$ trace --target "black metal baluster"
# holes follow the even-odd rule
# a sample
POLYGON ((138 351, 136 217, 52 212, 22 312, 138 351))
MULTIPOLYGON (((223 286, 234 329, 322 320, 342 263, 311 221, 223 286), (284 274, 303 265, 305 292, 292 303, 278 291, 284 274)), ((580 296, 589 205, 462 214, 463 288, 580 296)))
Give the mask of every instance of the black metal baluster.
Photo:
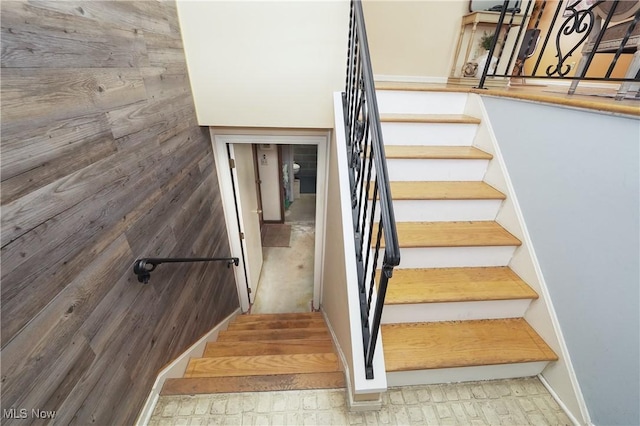
MULTIPOLYGON (((349 167, 349 179, 354 235, 356 246, 355 256, 358 281, 358 286, 363 345, 365 352, 364 362, 367 378, 373 378, 372 362, 366 362, 373 357, 378 331, 370 328, 370 319, 371 303, 375 289, 376 267, 380 253, 380 240, 384 234, 386 244, 384 265, 398 266, 400 260, 394 216, 391 203, 388 177, 382 139, 382 135, 376 99, 361 2, 355 0, 351 2, 346 87, 342 97, 345 119, 345 129, 349 167), (373 264, 371 260, 373 229, 377 208, 381 212, 373 264), (371 201, 369 201, 372 183, 374 187, 371 201), (375 172, 375 178, 372 182, 372 177, 375 172)), ((384 295, 378 292, 377 305, 384 300, 384 295)), ((374 317, 373 321, 379 329, 380 321, 374 317)))
MULTIPOLYGON (((527 2, 527 6, 523 15, 521 23, 519 26, 518 32, 516 36, 516 42, 512 50, 505 70, 505 74, 509 72, 515 56, 517 49, 518 42, 521 38, 523 32, 525 28, 525 22, 532 4, 533 4, 535 0, 530 0, 527 2)), ((533 39, 529 38, 527 46, 527 51, 529 50, 532 40, 533 39)), ((496 68, 497 71, 497 65, 496 68)))
POLYGON ((634 16, 634 20, 630 22, 629 26, 625 35, 620 45, 615 54, 611 64, 610 65, 605 76, 606 78, 610 78, 611 75, 620 56, 622 52, 637 24, 640 19, 640 10, 638 10, 634 16))
MULTIPOLYGON (((371 279, 369 280, 369 293, 366 299, 365 315, 364 320, 365 321, 370 333, 377 335, 377 330, 374 330, 370 325, 369 315, 372 297, 372 292, 374 287, 375 273, 375 269, 379 255, 383 226, 382 222, 378 224, 376 243, 374 251, 374 258, 372 263, 369 263, 369 256, 372 250, 371 245, 375 215, 375 201, 377 198, 378 182, 376 178, 374 186, 374 194, 375 194, 369 226, 368 247, 365 265, 367 269, 371 266, 371 279)), ((370 334, 368 342, 367 341, 364 348, 365 358, 365 374, 368 380, 369 379, 373 378, 373 371, 372 362, 369 361, 370 355, 372 361, 372 351, 375 346, 375 341, 370 334)), ((365 278, 367 275, 365 272, 365 278)))
POLYGON ((545 37, 541 50, 541 52, 537 60, 532 73, 532 76, 535 76, 538 68, 542 59, 542 52, 544 52, 546 48, 556 22, 559 14, 564 5, 562 1, 559 2, 553 17, 548 31, 545 37))
MULTIPOLYGON (((377 178, 374 182, 374 186, 373 193, 374 197, 371 204, 371 213, 369 223, 368 236, 366 240, 366 247, 365 245, 366 255, 364 263, 366 269, 368 267, 370 254, 372 250, 371 249, 371 245, 374 223, 376 203, 378 196, 378 183, 377 178)), ((368 311, 367 316, 368 318, 368 311)))
POLYGON ((363 130, 365 135, 363 149, 361 153, 362 162, 367 166, 366 175, 364 172, 364 166, 360 178, 359 183, 360 191, 358 197, 363 208, 358 211, 359 221, 365 222, 359 218, 365 216, 368 204, 369 190, 371 175, 371 171, 373 164, 371 160, 371 155, 369 141, 370 137, 369 130, 369 123, 368 116, 365 116, 365 121, 363 130), (366 179, 366 185, 364 184, 366 179))
POLYGON ((385 263, 382 268, 382 272, 380 278, 380 282, 378 290, 378 296, 374 310, 373 320, 371 324, 371 334, 368 346, 365 351, 365 366, 372 366, 374 353, 381 322, 381 318, 389 280, 392 276, 393 266, 385 263))
POLYGON ((509 2, 509 0, 505 0, 503 7, 500 14, 490 49, 487 55, 487 60, 484 67, 482 71, 481 78, 478 85, 478 89, 484 89, 484 85, 491 63, 491 59, 495 50, 499 33, 503 23, 506 12, 509 2))
POLYGON ((370 290, 367 309, 368 313, 370 311, 371 307, 372 294, 375 282, 375 275, 376 267, 378 263, 379 254, 381 246, 381 241, 383 229, 382 219, 378 226, 378 231, 377 235, 375 248, 374 253, 374 257, 372 265, 372 275, 370 281, 370 290))
MULTIPOLYGON (((512 28, 516 12, 518 10, 517 7, 512 10, 510 18, 506 28, 502 42, 500 46, 494 71, 492 75, 496 75, 498 73, 498 69, 505 46, 508 39, 509 33, 512 28)), ((501 27, 498 27, 496 33, 496 38, 501 31, 501 27)), ((509 71, 507 66, 505 73, 509 71)), ((522 28, 522 23, 519 27, 522 28)))

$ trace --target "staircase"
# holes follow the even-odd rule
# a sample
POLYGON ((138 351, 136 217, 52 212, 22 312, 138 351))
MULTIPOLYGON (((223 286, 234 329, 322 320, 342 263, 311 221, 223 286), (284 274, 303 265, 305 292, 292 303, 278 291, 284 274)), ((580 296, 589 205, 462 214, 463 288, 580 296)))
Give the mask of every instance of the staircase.
POLYGON ((344 387, 344 377, 328 329, 321 313, 241 315, 235 318, 226 331, 219 332, 217 341, 208 343, 201 358, 192 358, 189 362, 183 378, 168 379, 162 388, 161 395, 179 395, 192 394, 334 388, 344 387))
POLYGON ((548 362, 557 360, 557 356, 523 318, 528 305, 539 296, 508 267, 510 260, 521 241, 494 220, 507 196, 483 181, 492 155, 473 146, 480 119, 464 114, 468 94, 451 91, 434 91, 420 87, 383 83, 376 86, 402 260, 389 284, 382 320, 382 337, 389 386, 394 386, 531 376, 540 373, 548 362))

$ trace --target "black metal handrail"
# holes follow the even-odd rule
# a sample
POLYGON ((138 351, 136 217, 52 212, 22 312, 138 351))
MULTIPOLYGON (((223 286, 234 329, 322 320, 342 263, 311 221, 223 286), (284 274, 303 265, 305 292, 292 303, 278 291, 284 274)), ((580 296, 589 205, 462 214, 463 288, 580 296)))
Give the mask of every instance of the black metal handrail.
MULTIPOLYGON (((630 84, 640 82, 640 70, 628 72, 625 77, 612 77, 612 73, 622 53, 637 48, 629 43, 630 38, 635 37, 634 30, 640 23, 640 9, 636 9, 632 19, 622 19, 618 25, 623 31, 623 37, 614 40, 620 45, 603 47, 604 34, 615 16, 621 0, 610 1, 600 0, 584 5, 578 0, 558 1, 550 25, 539 50, 531 36, 527 39, 521 25, 506 66, 499 72, 499 62, 492 71, 489 66, 491 61, 487 60, 480 79, 478 88, 485 88, 486 78, 507 77, 566 80, 572 81, 568 94, 574 94, 579 81, 622 82, 616 99, 620 100, 625 96, 630 84), (587 75, 596 53, 613 53, 614 55, 605 73, 596 76, 594 69, 587 75), (557 62, 545 67, 541 65, 545 53, 550 51, 554 54, 557 62), (606 16, 598 18, 595 10, 605 3, 609 3, 606 16), (535 61, 535 65, 530 73, 524 72, 524 62, 530 59, 535 61), (582 54, 573 76, 569 75, 575 64, 574 54, 581 50, 582 54), (566 46, 570 36, 578 40, 566 46), (513 59, 519 46, 519 54, 514 64, 513 59), (551 43, 554 37, 556 42, 551 43)), ((496 59, 500 61, 509 32, 514 25, 514 17, 521 9, 508 9, 509 0, 505 0, 494 35, 488 58, 492 58, 498 44, 503 45, 496 59), (506 15, 510 15, 510 20, 503 31, 506 15)), ((525 0, 526 7, 521 17, 523 26, 529 16, 534 24, 528 30, 540 35, 539 25, 548 2, 544 0, 538 2, 537 8, 532 8, 533 0, 525 0)), ((640 99, 640 90, 635 96, 640 99)))
POLYGON ((365 360, 366 379, 373 379, 373 360, 388 282, 392 276, 393 268, 400 263, 400 253, 391 196, 379 115, 361 0, 352 0, 350 16, 346 86, 342 95, 346 135, 352 210, 355 239, 361 319, 365 360), (379 256, 383 249, 383 253, 380 277, 377 286, 377 299, 371 315, 371 306, 375 287, 379 256), (384 248, 381 242, 384 236, 384 248))
POLYGON ((150 278, 150 273, 155 270, 158 265, 164 263, 182 263, 199 262, 222 261, 226 261, 228 269, 232 265, 238 266, 240 260, 236 257, 223 257, 219 258, 143 258, 135 260, 133 267, 133 271, 137 276, 139 282, 147 284, 150 278))

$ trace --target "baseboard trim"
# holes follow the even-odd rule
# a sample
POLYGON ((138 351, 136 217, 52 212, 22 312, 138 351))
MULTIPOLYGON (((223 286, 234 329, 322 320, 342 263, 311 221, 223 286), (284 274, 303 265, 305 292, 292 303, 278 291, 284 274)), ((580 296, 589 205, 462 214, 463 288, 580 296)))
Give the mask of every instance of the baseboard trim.
POLYGON ((202 356, 207 343, 216 340, 219 332, 227 329, 228 325, 235 317, 242 312, 239 308, 222 321, 190 347, 177 358, 160 371, 142 410, 135 422, 136 426, 146 426, 149 422, 156 404, 159 398, 162 387, 167 379, 172 378, 179 378, 183 376, 190 358, 196 358, 202 356))
POLYGON ((342 367, 345 378, 345 382, 347 386, 346 391, 346 398, 348 407, 350 411, 369 411, 382 409, 382 402, 381 395, 380 393, 378 399, 370 401, 355 401, 353 396, 354 394, 354 389, 351 381, 350 370, 348 365, 346 359, 330 321, 325 311, 321 309, 322 314, 329 330, 342 367))
POLYGON ((355 401, 350 393, 348 399, 348 405, 349 411, 355 412, 378 411, 382 408, 382 401, 381 394, 379 394, 378 398, 374 400, 368 401, 355 401))
MULTIPOLYGON (((563 402, 554 390, 547 381, 542 374, 538 374, 538 378, 547 390, 569 418, 575 426, 580 426, 583 424, 578 421, 568 408, 563 402)), ((590 421, 585 426, 595 426, 590 421)))
POLYGON ((374 74, 374 81, 396 82, 411 83, 423 83, 446 84, 447 82, 447 77, 423 76, 412 76, 390 75, 382 75, 374 74))

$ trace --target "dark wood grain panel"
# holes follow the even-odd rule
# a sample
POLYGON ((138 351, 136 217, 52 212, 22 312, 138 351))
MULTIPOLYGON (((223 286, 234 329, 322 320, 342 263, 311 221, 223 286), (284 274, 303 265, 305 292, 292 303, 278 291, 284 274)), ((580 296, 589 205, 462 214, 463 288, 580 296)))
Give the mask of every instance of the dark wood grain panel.
POLYGON ((201 181, 202 177, 199 173, 185 171, 194 169, 189 167, 178 173, 147 200, 146 211, 125 231, 129 242, 134 252, 148 253, 149 256, 166 257, 173 251, 177 240, 169 222, 180 208, 186 203, 188 198, 201 181), (158 227, 158 223, 166 223, 164 227, 158 227))
POLYGON ((5 381, 3 388, 3 400, 8 398, 7 395, 17 395, 16 390, 27 388, 35 389, 38 385, 36 377, 46 369, 44 366, 58 358, 66 349, 66 345, 107 292, 110 286, 102 284, 116 281, 122 270, 121 266, 129 261, 131 254, 125 237, 121 236, 86 268, 83 274, 67 285, 46 307, 35 316, 21 332, 2 349, 2 376, 5 381))
POLYGON ((110 156, 80 170, 64 177, 3 206, 3 221, 1 229, 5 244, 36 227, 47 220, 84 202, 90 202, 96 199, 109 200, 119 195, 122 187, 136 184, 142 177, 153 173, 154 167, 158 160, 151 150, 140 150, 131 152, 124 152, 123 155, 110 156), (10 225, 19 221, 22 225, 18 227, 10 225))
POLYGON ((31 126, 20 132, 16 131, 2 135, 2 157, 0 158, 2 181, 40 166, 59 157, 61 153, 68 155, 74 151, 75 147, 87 140, 99 139, 106 135, 112 136, 106 113, 95 113, 47 124, 42 127, 31 126))
POLYGON ((105 348, 114 343, 115 338, 120 332, 131 310, 135 309, 137 300, 141 293, 145 291, 153 292, 153 288, 149 289, 139 284, 135 275, 124 271, 124 275, 116 282, 96 307, 87 317, 81 326, 80 331, 89 341, 91 348, 97 352, 103 354, 105 348))
POLYGON ((65 147, 60 154, 50 160, 41 162, 37 166, 1 182, 2 194, 1 199, 3 203, 7 204, 16 200, 71 173, 93 164, 98 161, 114 154, 116 150, 116 145, 111 133, 103 133, 90 138, 85 138, 72 146, 70 144, 65 147))
POLYGON ((3 106, 1 110, 2 130, 10 134, 17 130, 37 126, 51 125, 58 121, 97 112, 105 112, 146 99, 146 94, 141 70, 134 68, 111 69, 99 68, 94 69, 78 68, 57 69, 37 68, 4 68, 2 72, 2 96, 3 106))
POLYGON ((2 184, 1 255, 2 408, 37 408, 57 411, 57 424, 133 424, 160 370, 238 307, 233 270, 220 263, 161 266, 147 286, 138 283, 131 269, 134 258, 148 256, 229 256, 229 248, 209 132, 197 126, 174 2, 139 1, 19 1, 1 3, 2 44, 1 175, 2 184))
MULTIPOLYGON (((37 392, 36 395, 42 397, 48 397, 47 401, 43 404, 37 406, 42 406, 45 411, 57 411, 61 405, 69 396, 80 380, 87 374, 95 359, 95 353, 86 342, 85 340, 81 340, 79 346, 77 341, 72 341, 72 345, 78 345, 80 349, 76 349, 78 356, 71 359, 66 351, 60 359, 66 362, 59 365, 52 366, 51 370, 55 372, 57 387, 49 392, 37 392)), ((36 406, 25 402, 24 406, 36 406)), ((51 378, 47 378, 44 380, 51 380, 51 378)))
MULTIPOLYGON (((165 68, 143 68, 142 73, 148 98, 144 101, 119 108, 108 113, 109 118, 114 137, 119 138, 142 129, 156 123, 165 124, 166 128, 173 128, 177 122, 189 121, 195 117, 191 98, 189 82, 186 74, 172 74, 165 68), (186 98, 176 99, 182 96, 186 98), (172 102, 167 103, 168 99, 172 102)), ((191 127, 195 123, 191 122, 191 127)))
MULTIPOLYGON (((158 101, 154 102, 146 101, 142 101, 113 111, 109 113, 109 117, 114 137, 118 138, 142 130, 151 124, 168 122, 175 118, 180 118, 175 116, 176 111, 179 115, 180 111, 174 108, 169 108, 162 102, 158 101)), ((161 94, 167 100, 180 101, 192 97, 188 92, 188 87, 180 86, 177 89, 163 93, 158 93, 159 98, 161 94)), ((188 114, 192 113, 191 108, 183 108, 188 114)))
POLYGON ((2 25, 2 68, 69 68, 140 67, 149 65, 143 33, 136 28, 123 29, 95 20, 87 19, 82 16, 72 16, 49 9, 34 7, 28 3, 10 1, 3 11, 1 19, 2 25))
POLYGON ((145 40, 149 48, 158 49, 171 49, 182 50, 183 47, 181 38, 177 37, 172 34, 145 34, 145 40))
POLYGON ((20 395, 24 398, 16 402, 16 406, 27 407, 43 407, 44 410, 52 411, 68 396, 76 382, 87 370, 95 358, 95 354, 89 345, 86 339, 81 334, 77 334, 71 341, 71 343, 58 359, 53 362, 50 369, 41 371, 39 375, 31 382, 34 386, 37 384, 37 393, 33 387, 30 392, 20 395))
MULTIPOLYGON (((4 301, 12 302, 2 308, 2 341, 5 342, 40 309, 46 305, 49 297, 62 288, 69 279, 73 279, 111 240, 126 229, 128 220, 133 220, 144 211, 136 207, 144 200, 147 193, 153 190, 156 180, 147 161, 141 161, 134 167, 129 169, 130 177, 123 177, 98 192, 91 194, 90 188, 86 188, 89 197, 63 212, 62 217, 54 217, 46 222, 33 237, 44 241, 44 245, 30 246, 32 232, 27 232, 16 247, 20 250, 19 254, 6 248, 2 249, 7 253, 6 260, 14 260, 3 271, 2 297, 4 301), (67 217, 76 218, 65 227, 55 226, 67 217), (36 294, 38 298, 26 298, 25 294, 36 294), (124 188, 131 190, 131 194, 120 189, 124 188), (54 246, 54 251, 47 250, 54 246)), ((32 204, 28 208, 34 208, 38 205, 32 204)), ((101 189, 99 184, 94 190, 101 189)))
POLYGON ((113 418, 116 412, 127 406, 130 390, 133 386, 133 382, 122 365, 114 365, 110 370, 109 374, 102 375, 95 385, 84 399, 82 403, 69 423, 69 424, 82 425, 88 424, 82 419, 100 419, 103 425, 113 424, 113 418))
POLYGON ((71 17, 84 18, 103 24, 125 29, 138 29, 147 32, 166 34, 172 33, 166 13, 167 9, 157 2, 153 1, 92 1, 88 2, 68 1, 39 1, 30 3, 33 7, 60 12, 71 17))

